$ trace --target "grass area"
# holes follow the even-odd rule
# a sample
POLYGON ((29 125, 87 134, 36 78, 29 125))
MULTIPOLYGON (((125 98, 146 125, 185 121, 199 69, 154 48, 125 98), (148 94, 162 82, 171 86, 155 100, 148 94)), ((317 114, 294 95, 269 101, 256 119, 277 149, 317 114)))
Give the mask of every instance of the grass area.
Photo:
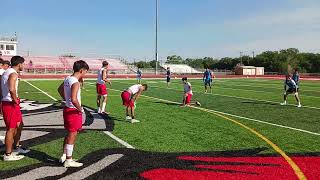
MULTIPOLYGON (((113 87, 109 88, 110 96, 108 108, 111 112, 114 119, 116 118, 114 134, 141 150, 167 152, 214 151, 233 150, 260 147, 267 147, 270 148, 262 153, 273 153, 273 150, 263 141, 245 129, 233 123, 222 118, 199 110, 187 108, 182 109, 175 105, 143 97, 137 102, 137 117, 143 123, 131 125, 123 121, 124 115, 124 109, 121 105, 120 91, 135 83, 133 80, 120 80, 118 81, 113 81, 113 87)), ((305 130, 320 133, 320 123, 318 120, 320 113, 319 109, 314 108, 320 108, 317 87, 314 82, 303 82, 301 85, 302 102, 306 107, 299 109, 293 106, 280 106, 279 104, 282 100, 283 85, 282 81, 276 80, 228 79, 220 79, 215 82, 214 94, 204 94, 201 80, 191 80, 194 92, 194 99, 198 100, 202 103, 204 108, 268 122, 305 130), (308 92, 308 96, 304 98, 304 90, 308 92)), ((320 148, 316 144, 320 143, 318 136, 306 133, 259 123, 232 117, 234 119, 260 132, 278 145, 284 150, 289 153, 297 153, 320 152, 320 148)), ((164 81, 154 80, 145 80, 146 83, 150 82, 150 90, 144 93, 145 96, 153 97, 176 102, 181 102, 182 89, 180 80, 175 80, 168 90, 164 81)), ((56 88, 62 81, 33 81, 32 83, 58 99, 56 88)), ((92 85, 87 84, 85 90, 82 91, 83 103, 95 109, 95 92, 94 81, 91 81, 92 85)), ((293 97, 289 97, 289 103, 295 104, 293 97)))
MULTIPOLYGON (((57 160, 61 155, 61 149, 63 142, 63 138, 49 142, 32 147, 30 147, 32 151, 26 157, 23 161, 5 162, 0 159, 0 170, 3 171, 17 168, 48 161, 48 156, 52 160, 57 160)), ((76 146, 76 150, 74 154, 74 159, 80 159, 89 153, 103 149, 110 148, 117 148, 121 147, 121 146, 109 138, 106 138, 106 136, 103 132, 95 131, 87 131, 84 133, 80 133, 77 139, 76 146), (99 140, 99 143, 96 141, 99 140)))

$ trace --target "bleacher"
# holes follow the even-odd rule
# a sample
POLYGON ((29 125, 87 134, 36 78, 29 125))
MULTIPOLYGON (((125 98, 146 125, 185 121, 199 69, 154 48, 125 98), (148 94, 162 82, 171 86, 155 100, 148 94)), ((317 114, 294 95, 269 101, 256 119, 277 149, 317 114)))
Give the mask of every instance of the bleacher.
MULTIPOLYGON (((91 58, 68 57, 55 57, 35 56, 27 56, 29 57, 24 57, 25 59, 25 66, 26 72, 46 72, 67 71, 71 71, 73 66, 73 63, 81 59, 87 62, 90 68, 90 71, 95 71, 101 68, 103 60, 104 61, 108 61, 109 63, 109 70, 114 72, 117 71, 126 72, 124 71, 129 71, 129 68, 123 63, 119 60, 115 59, 91 58)), ((2 56, 1 58, 5 60, 9 60, 10 62, 11 57, 9 56, 2 56)))
POLYGON ((170 71, 175 74, 198 74, 203 73, 185 64, 165 64, 161 66, 165 69, 167 69, 167 67, 170 67, 170 71))

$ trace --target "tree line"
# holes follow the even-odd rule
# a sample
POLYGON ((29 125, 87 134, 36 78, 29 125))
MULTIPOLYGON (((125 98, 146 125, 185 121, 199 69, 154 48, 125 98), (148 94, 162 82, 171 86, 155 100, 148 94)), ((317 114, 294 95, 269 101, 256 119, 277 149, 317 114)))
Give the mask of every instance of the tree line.
MULTIPOLYGON (((269 72, 286 73, 288 70, 288 68, 297 69, 301 72, 306 73, 320 73, 320 54, 318 53, 299 52, 299 50, 295 48, 291 48, 278 51, 266 51, 259 54, 254 57, 246 56, 231 58, 233 57, 225 57, 220 59, 216 59, 211 57, 197 58, 188 58, 184 59, 180 56, 174 55, 167 57, 166 64, 187 64, 194 68, 206 68, 222 70, 232 70, 238 65, 252 66, 261 67, 265 67, 265 72, 269 72)), ((138 61, 133 64, 141 68, 155 68, 156 62, 155 60, 147 62, 145 61, 138 61)))

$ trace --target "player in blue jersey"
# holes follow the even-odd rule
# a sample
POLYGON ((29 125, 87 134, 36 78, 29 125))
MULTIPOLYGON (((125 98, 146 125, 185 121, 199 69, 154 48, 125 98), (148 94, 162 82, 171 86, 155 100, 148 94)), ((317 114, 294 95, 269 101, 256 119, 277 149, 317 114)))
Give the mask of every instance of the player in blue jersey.
POLYGON ((292 76, 292 78, 298 86, 299 88, 300 80, 300 76, 298 70, 299 69, 295 69, 295 71, 292 76))
POLYGON ((294 94, 295 97, 298 104, 297 107, 302 107, 299 97, 298 93, 299 91, 298 85, 296 83, 291 77, 289 73, 287 76, 286 74, 286 79, 284 83, 284 88, 285 92, 284 95, 284 102, 280 104, 283 105, 287 105, 287 96, 290 94, 294 94))
POLYGON ((213 74, 207 67, 204 73, 203 80, 205 88, 205 93, 209 92, 208 91, 208 85, 210 89, 210 93, 212 93, 212 88, 213 78, 213 74))
POLYGON ((141 72, 140 68, 138 68, 137 73, 137 78, 138 84, 141 84, 142 74, 142 70, 141 72))

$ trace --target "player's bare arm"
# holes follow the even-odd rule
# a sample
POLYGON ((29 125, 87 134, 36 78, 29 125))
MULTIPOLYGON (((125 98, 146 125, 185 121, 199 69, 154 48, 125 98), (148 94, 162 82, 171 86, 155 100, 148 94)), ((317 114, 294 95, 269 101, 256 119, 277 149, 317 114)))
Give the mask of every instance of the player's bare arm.
POLYGON ((16 82, 18 79, 18 75, 14 73, 10 74, 8 81, 9 91, 11 96, 14 103, 19 104, 19 101, 17 95, 16 86, 16 82))
POLYGON ((104 82, 109 83, 111 85, 112 85, 111 81, 107 79, 108 70, 104 69, 102 74, 102 78, 104 82))
POLYGON ((63 100, 65 100, 64 89, 64 83, 60 83, 62 84, 58 87, 58 92, 60 96, 63 100))
POLYGON ((72 104, 76 107, 78 111, 82 112, 82 108, 78 100, 77 95, 77 94, 79 90, 80 84, 78 83, 74 83, 71 87, 71 100, 72 104))

